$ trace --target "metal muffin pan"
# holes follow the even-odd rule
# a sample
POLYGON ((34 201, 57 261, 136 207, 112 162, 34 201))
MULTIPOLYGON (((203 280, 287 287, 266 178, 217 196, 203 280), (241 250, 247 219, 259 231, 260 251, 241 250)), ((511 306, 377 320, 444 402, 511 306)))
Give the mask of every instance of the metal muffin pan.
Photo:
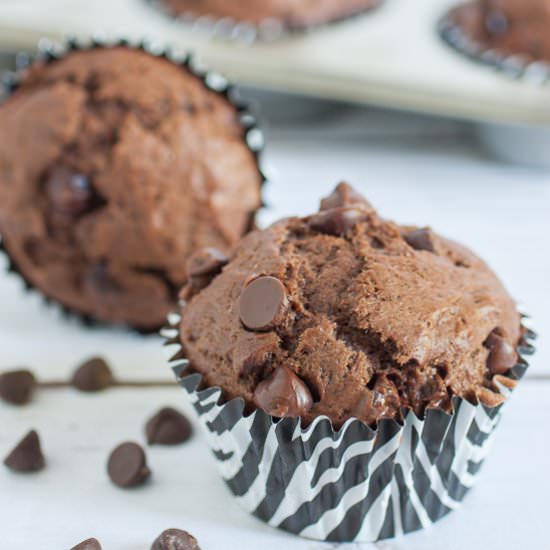
POLYGON ((144 0, 97 0, 90 2, 79 0, 26 0, 19 2, 0 3, 0 47, 33 48, 41 36, 56 39, 68 34, 87 35, 98 33, 113 37, 150 38, 179 49, 193 50, 210 66, 247 85, 305 95, 427 113, 473 122, 482 140, 502 157, 510 160, 550 167, 550 155, 540 154, 550 147, 550 83, 525 74, 505 73, 489 66, 477 63, 455 51, 441 39, 438 27, 443 17, 460 0, 388 0, 376 10, 339 23, 283 37, 279 40, 248 42, 215 37, 204 21, 183 23, 169 18, 144 0))

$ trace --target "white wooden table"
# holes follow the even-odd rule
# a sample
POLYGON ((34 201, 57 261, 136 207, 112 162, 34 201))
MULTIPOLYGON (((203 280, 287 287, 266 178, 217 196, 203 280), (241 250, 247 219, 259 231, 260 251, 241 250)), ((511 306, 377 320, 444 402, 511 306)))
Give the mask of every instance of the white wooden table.
MULTIPOLYGON (((547 514, 550 474, 548 466, 550 411, 550 359, 546 336, 550 330, 550 177, 547 173, 501 165, 484 156, 453 124, 410 117, 351 110, 320 112, 314 121, 302 120, 272 129, 267 157, 273 181, 266 194, 272 210, 262 215, 262 224, 283 215, 310 212, 337 181, 345 178, 361 189, 383 214, 402 222, 428 223, 441 232, 471 245, 494 266, 514 294, 534 316, 541 338, 531 371, 512 398, 493 449, 476 489, 468 496, 462 509, 426 532, 374 545, 349 545, 342 548, 416 549, 429 550, 548 548, 547 514)), ((42 390, 29 407, 15 408, 0 404, 0 457, 32 426, 40 431, 49 467, 37 475, 19 477, 0 467, 0 548, 8 550, 60 550, 95 535, 107 550, 145 550, 160 531, 169 527, 183 527, 196 535, 203 550, 223 549, 308 550, 335 547, 299 539, 270 529, 239 509, 216 473, 214 462, 198 434, 189 444, 173 449, 151 448, 147 452, 154 479, 146 488, 126 492, 111 486, 104 471, 108 452, 122 440, 143 441, 143 423, 159 406, 172 405, 185 408, 182 392, 176 386, 156 389, 117 389, 89 397, 68 389, 42 390)), ((0 275, 0 370, 21 365, 31 366, 43 380, 67 376, 78 361, 99 352, 113 362, 118 378, 172 380, 158 337, 143 338, 120 330, 86 329, 73 320, 65 320, 54 308, 44 307, 36 294, 26 295, 14 276, 0 275)))

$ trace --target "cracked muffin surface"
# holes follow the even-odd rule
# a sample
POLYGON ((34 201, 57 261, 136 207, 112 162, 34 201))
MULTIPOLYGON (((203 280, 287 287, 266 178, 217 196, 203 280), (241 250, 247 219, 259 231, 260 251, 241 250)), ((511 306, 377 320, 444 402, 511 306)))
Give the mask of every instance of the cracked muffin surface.
POLYGON ((224 95, 210 90, 188 68, 129 46, 72 51, 58 61, 34 64, 24 73, 21 85, 0 108, 0 231, 4 248, 23 277, 46 296, 87 317, 100 321, 126 324, 145 331, 158 329, 177 302, 177 290, 186 282, 185 262, 194 249, 210 245, 227 251, 250 227, 255 212, 259 207, 262 178, 255 155, 246 145, 246 137, 236 109, 224 95))
POLYGON ((321 212, 310 217, 285 219, 245 237, 227 259, 210 250, 199 253, 190 269, 190 280, 182 292, 180 335, 182 353, 190 362, 190 369, 203 374, 205 386, 221 386, 225 399, 243 397, 249 411, 259 407, 276 417, 299 416, 307 422, 326 414, 337 426, 354 416, 372 425, 382 418, 400 419, 402 408, 413 409, 421 417, 429 407, 451 411, 453 395, 494 407, 503 401, 494 383, 494 377, 505 377, 517 361, 516 347, 520 338, 520 319, 514 303, 494 273, 471 251, 424 228, 401 226, 381 218, 371 205, 346 184, 340 184, 332 195, 321 202, 321 212))
POLYGON ((196 16, 212 16, 216 18, 230 18, 236 21, 243 21, 258 25, 266 21, 275 20, 290 28, 301 28, 347 18, 377 6, 383 0, 342 0, 338 3, 331 0, 242 0, 238 2, 228 2, 224 0, 161 0, 162 4, 174 15, 192 14, 196 16))

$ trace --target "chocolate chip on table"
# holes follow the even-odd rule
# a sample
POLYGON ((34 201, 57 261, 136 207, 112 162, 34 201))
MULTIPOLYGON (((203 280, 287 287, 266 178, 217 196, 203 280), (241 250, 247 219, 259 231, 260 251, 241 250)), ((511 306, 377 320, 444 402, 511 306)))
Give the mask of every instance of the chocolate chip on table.
POLYGON ((352 186, 345 182, 341 182, 329 196, 321 200, 320 210, 322 211, 327 210, 355 205, 364 207, 365 209, 372 210, 372 207, 369 202, 356 191, 352 186))
POLYGON ((147 465, 146 456, 142 447, 135 443, 131 442, 125 442, 115 448, 111 453, 108 460, 107 469, 108 474, 112 482, 119 487, 125 488, 136 487, 144 484, 149 478, 151 473, 147 465))
POLYGON ((36 431, 32 430, 23 438, 4 460, 4 464, 12 471, 26 473, 35 472, 41 470, 45 467, 45 459, 41 449, 40 440, 36 431))
POLYGON ((316 231, 330 235, 339 236, 343 236, 353 229, 359 222, 365 219, 367 215, 364 210, 358 208, 344 207, 321 212, 309 218, 309 224, 310 228, 316 231))
POLYGON ((435 250, 432 233, 429 228, 419 228, 409 233, 404 236, 405 241, 414 249, 418 251, 422 251, 435 252, 435 250))
POLYGON ((190 422, 185 416, 174 408, 166 407, 157 412, 147 423, 145 429, 148 444, 173 445, 177 445, 186 441, 191 437, 193 430, 190 422))
POLYGON ((96 197, 89 180, 85 175, 77 173, 67 167, 62 166, 57 168, 50 173, 45 183, 45 190, 48 198, 54 209, 58 212, 62 214, 75 217, 80 215, 93 208, 96 197))
POLYGON ((101 391, 113 385, 114 381, 114 377, 110 368, 104 359, 97 357, 88 360, 79 366, 72 376, 71 385, 80 391, 89 393, 101 391))
POLYGON ((90 538, 80 543, 72 548, 70 549, 73 550, 102 550, 102 548, 98 540, 94 538, 90 538))
POLYGON ((0 399, 12 404, 19 405, 24 405, 30 401, 36 385, 36 380, 33 374, 28 370, 21 369, 7 372, 0 374, 0 399))
POLYGON ((518 360, 518 356, 516 351, 513 346, 509 344, 502 329, 496 327, 491 333, 485 341, 484 346, 490 351, 487 360, 487 368, 491 374, 504 374, 516 365, 518 360))
POLYGON ((242 292, 240 299, 239 310, 240 319, 243 325, 248 329, 255 331, 268 331, 272 329, 282 321, 287 310, 289 303, 286 290, 282 282, 275 277, 269 276, 262 276, 255 279, 246 286, 242 292))
POLYGON ((306 384, 289 368, 285 366, 279 366, 274 371, 267 379, 258 384, 254 393, 254 399, 258 407, 259 407, 272 416, 277 417, 298 417, 309 411, 313 405, 313 399, 310 391, 306 384))
POLYGON ((226 255, 214 248, 205 248, 197 251, 190 257, 187 263, 187 272, 189 276, 199 276, 218 274, 224 266, 228 263, 228 259, 226 255))
POLYGON ((154 542, 151 547, 151 550, 200 550, 197 540, 190 534, 184 530, 174 529, 168 529, 163 532, 154 542))

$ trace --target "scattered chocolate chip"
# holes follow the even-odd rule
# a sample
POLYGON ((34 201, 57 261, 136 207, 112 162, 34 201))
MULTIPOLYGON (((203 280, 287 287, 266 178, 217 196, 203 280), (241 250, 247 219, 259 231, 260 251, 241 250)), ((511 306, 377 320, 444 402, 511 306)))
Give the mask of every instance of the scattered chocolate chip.
POLYGON ((418 251, 422 251, 435 252, 435 250, 432 233, 429 228, 419 228, 409 233, 404 236, 405 241, 414 249, 418 251))
POLYGON ((74 373, 71 380, 71 385, 80 391, 89 393, 101 391, 113 385, 114 379, 112 372, 110 368, 104 359, 97 357, 84 362, 74 373))
POLYGON ((67 167, 59 167, 52 172, 48 177, 45 183, 45 189, 49 200, 55 210, 62 214, 76 217, 93 208, 96 197, 92 188, 89 180, 85 175, 76 173, 67 167))
POLYGON ((132 442, 127 442, 121 444, 113 450, 108 460, 107 469, 108 474, 112 482, 116 485, 124 488, 140 486, 146 482, 150 477, 151 473, 147 465, 145 453, 141 446, 132 442))
POLYGON ((12 404, 21 405, 28 403, 31 399, 36 385, 36 380, 33 374, 27 370, 16 370, 3 373, 0 376, 0 399, 12 404))
POLYGON ((102 550, 101 546, 98 540, 94 538, 90 538, 80 543, 72 548, 70 549, 73 550, 102 550))
POLYGON ((200 550, 197 540, 187 532, 179 529, 167 529, 156 539, 151 547, 151 550, 200 550))
POLYGON ((372 211, 372 207, 369 202, 360 195, 352 186, 345 182, 340 182, 331 195, 321 200, 320 210, 322 211, 351 206, 359 206, 372 211))
POLYGON ((146 425, 146 435, 148 444, 173 445, 181 444, 190 438, 193 430, 190 421, 181 413, 172 407, 163 408, 150 418, 146 425))
POLYGON ((4 464, 10 469, 17 472, 35 472, 41 470, 45 467, 45 459, 41 449, 40 440, 36 431, 32 430, 23 438, 4 460, 4 464))
POLYGON ((226 255, 214 248, 205 248, 197 251, 191 256, 187 263, 187 272, 190 277, 218 274, 229 261, 226 255))
POLYGON ((346 208, 339 208, 321 212, 309 218, 309 227, 315 231, 331 235, 340 236, 344 235, 354 228, 356 224, 363 220, 365 220, 367 216, 364 210, 348 207, 346 208))
POLYGON ((269 276, 262 276, 255 279, 246 286, 243 291, 240 298, 239 310, 240 320, 246 328, 256 331, 269 331, 279 324, 282 320, 288 308, 289 304, 285 287, 281 281, 275 277, 269 276))
POLYGON ((270 377, 258 384, 254 393, 254 399, 257 405, 269 414, 275 417, 297 417, 302 415, 309 411, 313 405, 313 399, 310 391, 308 387, 292 370, 285 366, 281 366, 276 368, 270 377))
POLYGON ((493 374, 504 374, 516 365, 518 360, 518 356, 516 351, 513 346, 509 344, 502 329, 497 328, 493 330, 484 343, 485 347, 490 350, 487 360, 487 369, 493 374))

